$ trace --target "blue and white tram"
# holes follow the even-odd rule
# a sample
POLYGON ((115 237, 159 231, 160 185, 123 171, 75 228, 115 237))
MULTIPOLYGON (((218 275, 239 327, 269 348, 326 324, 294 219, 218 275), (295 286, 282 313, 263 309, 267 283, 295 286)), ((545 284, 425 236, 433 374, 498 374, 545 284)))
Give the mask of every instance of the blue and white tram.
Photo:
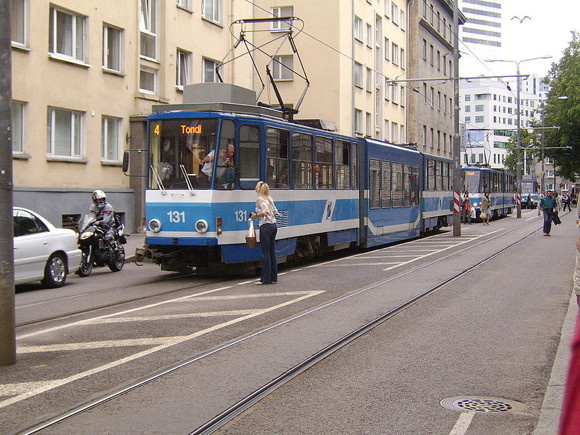
POLYGON ((422 195, 421 203, 422 217, 422 233, 452 224, 453 220, 453 196, 452 185, 453 161, 440 157, 422 154, 422 162, 423 174, 421 187, 422 195))
POLYGON ((472 218, 479 218, 481 200, 486 192, 490 193, 492 217, 506 216, 511 213, 515 206, 514 199, 515 190, 514 177, 502 170, 483 167, 462 167, 463 183, 463 192, 468 191, 472 207, 472 218))
POLYGON ((165 270, 213 269, 228 268, 235 264, 252 265, 262 257, 259 249, 248 249, 244 243, 249 214, 254 210, 256 197, 254 188, 259 179, 268 182, 280 213, 276 249, 280 262, 288 257, 311 258, 331 251, 353 246, 370 247, 419 236, 421 231, 447 223, 452 201, 451 191, 439 194, 449 187, 449 168, 445 169, 441 160, 429 157, 441 171, 441 182, 433 187, 437 194, 422 192, 422 185, 430 186, 431 181, 422 179, 426 157, 415 150, 369 139, 353 138, 287 121, 274 115, 272 110, 252 106, 252 111, 240 107, 203 110, 197 105, 193 111, 186 105, 157 107, 158 112, 148 117, 148 153, 150 170, 146 198, 147 232, 143 257, 159 264, 165 270), (428 207, 428 214, 423 218, 422 207, 428 207), (211 164, 204 162, 209 154, 213 159, 211 164), (226 153, 233 144, 233 156, 226 153))

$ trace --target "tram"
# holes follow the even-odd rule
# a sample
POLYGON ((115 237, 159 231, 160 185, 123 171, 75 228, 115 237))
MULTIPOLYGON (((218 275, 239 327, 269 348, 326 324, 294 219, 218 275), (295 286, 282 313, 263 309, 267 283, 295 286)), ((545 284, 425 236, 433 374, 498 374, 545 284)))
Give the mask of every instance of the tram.
POLYGON ((485 167, 462 167, 462 178, 463 192, 468 192, 472 207, 472 218, 478 219, 480 214, 480 205, 485 192, 490 192, 492 218, 509 215, 515 206, 514 199, 515 191, 514 176, 502 170, 485 167))
POLYGON ((155 113, 148 117, 148 186, 145 193, 146 225, 145 249, 138 253, 138 258, 160 264, 163 270, 231 270, 234 265, 254 267, 261 258, 261 249, 248 249, 244 243, 250 214, 255 208, 256 195, 254 188, 259 180, 268 182, 279 212, 276 251, 279 263, 294 259, 311 259, 329 252, 350 247, 372 247, 416 237, 423 233, 452 223, 452 193, 450 189, 451 160, 423 154, 414 149, 367 138, 352 138, 326 130, 286 120, 275 110, 263 107, 221 103, 155 106, 155 113))
POLYGON ((522 208, 526 208, 533 209, 537 207, 539 200, 539 186, 537 180, 522 180, 521 183, 522 187, 521 198, 521 204, 522 208))

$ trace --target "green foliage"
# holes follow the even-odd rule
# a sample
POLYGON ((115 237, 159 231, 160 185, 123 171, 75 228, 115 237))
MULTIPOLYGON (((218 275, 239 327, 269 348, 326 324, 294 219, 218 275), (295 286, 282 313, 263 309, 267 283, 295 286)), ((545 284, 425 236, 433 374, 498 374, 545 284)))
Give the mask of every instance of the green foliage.
POLYGON ((559 62, 553 64, 547 80, 551 87, 545 107, 545 126, 559 126, 558 130, 548 130, 545 135, 546 156, 553 158, 556 166, 558 174, 570 180, 574 181, 580 177, 580 33, 572 32, 572 39, 559 62), (549 147, 572 147, 569 149, 554 149, 549 147))
MULTIPOLYGON (((523 149, 521 149, 519 158, 517 152, 518 148, 517 143, 517 135, 512 136, 506 146, 507 154, 504 163, 504 165, 509 173, 513 174, 517 174, 517 165, 518 159, 521 159, 523 165, 524 155, 526 159, 525 167, 530 168, 539 157, 539 151, 536 146, 530 147, 536 143, 534 134, 525 129, 520 129, 521 140, 521 148, 528 148, 525 153, 523 149)), ((524 172, 523 166, 522 167, 522 175, 524 172)))

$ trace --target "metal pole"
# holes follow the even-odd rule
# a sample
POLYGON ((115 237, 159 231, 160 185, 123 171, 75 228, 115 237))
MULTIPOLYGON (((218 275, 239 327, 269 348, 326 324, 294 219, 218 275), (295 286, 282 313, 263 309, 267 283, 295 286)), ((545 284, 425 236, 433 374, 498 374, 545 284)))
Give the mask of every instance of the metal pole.
POLYGON ((14 286, 13 274, 14 270, 13 253, 12 183, 11 101, 11 42, 10 19, 10 0, 0 0, 0 205, 0 228, 4 228, 0 233, 0 291, 0 366, 14 364, 16 360, 15 325, 14 286))
MULTIPOLYGON (((544 159, 544 130, 542 127, 541 134, 540 138, 541 166, 541 176, 540 181, 541 185, 539 194, 545 191, 545 187, 544 182, 545 182, 544 177, 545 164, 544 159)), ((541 124, 543 128, 544 127, 544 123, 545 107, 544 103, 542 101, 541 114, 541 124)))
MULTIPOLYGON (((459 19, 458 0, 453 0, 453 29, 454 33, 453 44, 453 49, 454 67, 453 71, 454 89, 454 124, 453 147, 453 159, 454 163, 453 178, 453 189, 455 193, 462 190, 460 168, 460 143, 459 120, 459 19)), ((461 219, 459 213, 454 212, 453 217, 453 236, 461 236, 461 219)))
MULTIPOLYGON (((521 95, 521 83, 519 75, 520 75, 520 62, 516 62, 516 71, 517 89, 516 93, 517 115, 517 161, 516 174, 517 191, 518 199, 521 195, 522 179, 521 136, 521 103, 520 99, 521 95)), ((517 218, 521 218, 521 201, 517 199, 516 204, 516 214, 517 218)))

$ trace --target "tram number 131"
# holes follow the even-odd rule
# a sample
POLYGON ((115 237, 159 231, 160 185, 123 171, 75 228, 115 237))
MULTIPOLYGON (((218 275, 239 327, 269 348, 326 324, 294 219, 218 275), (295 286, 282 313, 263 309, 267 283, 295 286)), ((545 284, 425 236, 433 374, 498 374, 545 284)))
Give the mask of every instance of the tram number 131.
POLYGON ((235 216, 236 222, 243 222, 248 220, 249 218, 249 213, 245 210, 237 210, 233 213, 235 213, 235 216))
POLYGON ((186 221, 185 215, 185 211, 169 211, 168 213, 167 211, 168 218, 170 223, 185 223, 186 221))

